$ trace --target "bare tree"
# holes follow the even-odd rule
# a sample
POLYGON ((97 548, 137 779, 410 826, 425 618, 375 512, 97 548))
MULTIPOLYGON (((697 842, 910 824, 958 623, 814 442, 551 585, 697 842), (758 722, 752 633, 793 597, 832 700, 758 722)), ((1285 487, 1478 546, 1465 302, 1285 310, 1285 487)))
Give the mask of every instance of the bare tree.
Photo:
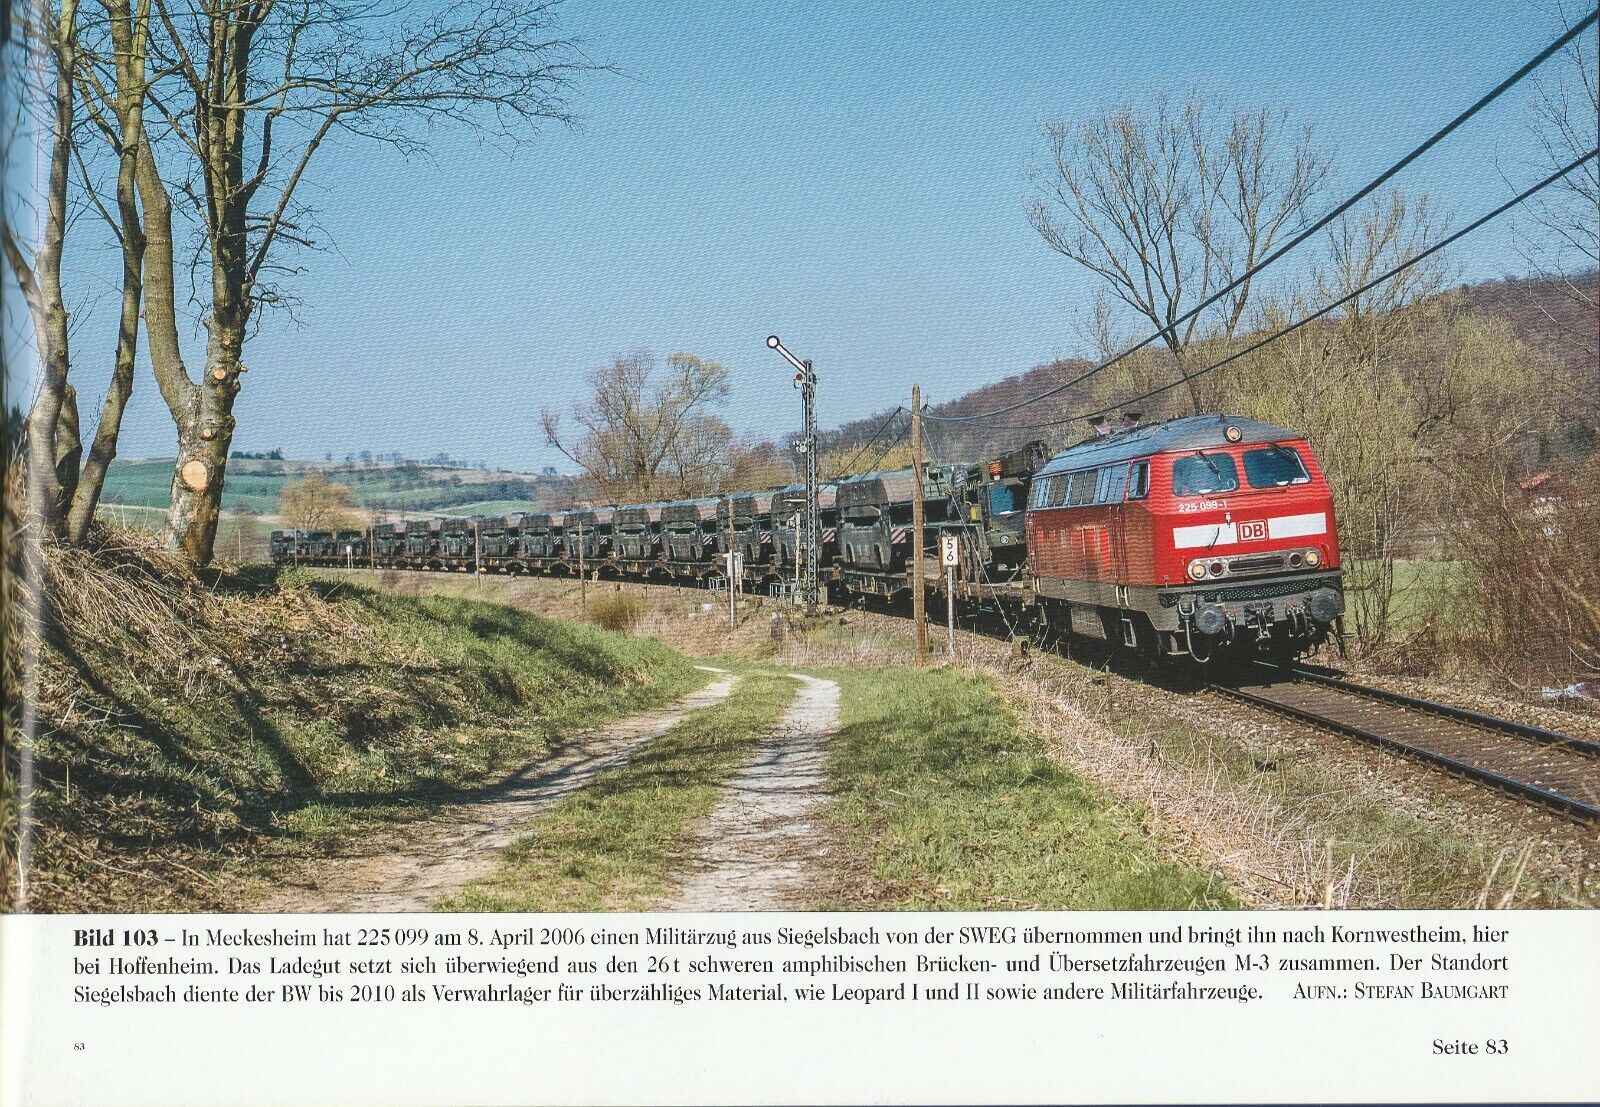
POLYGON ((40 370, 39 390, 26 421, 28 500, 31 516, 55 533, 72 498, 80 453, 76 397, 69 380, 71 364, 69 318, 62 287, 62 263, 69 226, 69 184, 73 161, 76 99, 72 83, 78 64, 79 15, 76 0, 64 0, 58 9, 32 4, 21 7, 15 29, 32 58, 26 70, 43 76, 37 99, 48 133, 48 166, 37 239, 32 249, 14 227, 9 205, 0 219, 0 244, 28 308, 40 370))
POLYGON ((39 51, 31 71, 45 79, 21 90, 49 116, 51 167, 43 198, 44 218, 31 237, 17 233, 9 207, 0 226, 7 259, 29 308, 42 374, 28 422, 30 505, 50 532, 81 542, 87 533, 119 435, 122 415, 132 390, 141 298, 143 239, 134 186, 146 77, 149 0, 100 0, 101 19, 82 12, 75 0, 66 0, 57 9, 43 3, 24 4, 22 26, 48 48, 39 51), (122 260, 121 304, 111 379, 87 458, 82 458, 76 390, 72 384, 71 316, 61 286, 61 268, 70 229, 82 212, 98 213, 120 245, 122 260), (87 133, 101 133, 115 159, 115 197, 108 203, 101 195, 94 171, 98 161, 87 133), (106 80, 95 79, 94 66, 97 58, 106 58, 106 80))
POLYGON ((727 370, 716 362, 685 353, 674 354, 663 368, 650 353, 621 357, 590 375, 590 396, 571 407, 572 421, 582 430, 576 439, 563 442, 560 413, 547 409, 541 414, 546 440, 581 468, 591 495, 602 500, 621 501, 700 495, 722 490, 733 456, 733 435, 730 427, 711 410, 726 400, 729 391, 727 370))
POLYGON ((277 502, 279 516, 287 527, 304 530, 323 530, 355 526, 360 522, 359 505, 353 490, 349 485, 329 481, 321 470, 312 468, 299 480, 286 482, 279 490, 277 502))
MULTIPOLYGON (((1447 271, 1434 256, 1414 265, 1331 316, 1261 350, 1217 377, 1220 407, 1295 428, 1312 439, 1335 496, 1350 628, 1358 651, 1368 655, 1395 647, 1395 617, 1408 582, 1395 570, 1408 542, 1415 541, 1419 521, 1428 517, 1438 493, 1433 471, 1449 465, 1440 451, 1447 429, 1459 419, 1461 398, 1469 394, 1445 353, 1454 337, 1438 320, 1447 271)), ((1265 326, 1272 330, 1323 304, 1354 292, 1374 277, 1418 257, 1444 233, 1427 201, 1393 193, 1372 199, 1329 225, 1304 295, 1266 299, 1261 306, 1265 326)))
MULTIPOLYGON (((1308 208, 1322 187, 1331 162, 1314 148, 1310 129, 1291 135, 1282 113, 1240 110, 1219 123, 1196 93, 1191 93, 1180 110, 1160 95, 1146 112, 1130 104, 1080 122, 1054 121, 1045 127, 1050 165, 1036 175, 1037 194, 1029 206, 1030 221, 1050 247, 1101 278, 1105 286, 1094 328, 1103 347, 1114 343, 1114 302, 1155 327, 1181 373, 1189 345, 1198 338, 1232 336, 1243 320, 1255 286, 1248 278, 1207 311, 1185 318, 1216 291, 1232 283, 1306 222, 1308 208)), ((1189 385, 1196 411, 1202 403, 1197 384, 1189 385)))
POLYGON ((296 271, 282 256, 283 249, 317 245, 315 212, 297 199, 316 155, 333 141, 371 140, 410 154, 424 150, 441 124, 461 125, 493 141, 518 142, 539 120, 570 120, 565 91, 582 62, 573 44, 553 34, 552 4, 489 0, 442 4, 405 0, 153 0, 152 71, 158 75, 148 95, 146 156, 137 160, 137 189, 145 220, 144 297, 149 351, 157 383, 177 428, 178 448, 167 521, 168 540, 194 563, 211 559, 248 335, 259 307, 285 299, 279 281, 296 271), (174 208, 187 212, 196 229, 192 255, 206 345, 201 371, 192 375, 181 343, 174 208))
POLYGON ((1327 259, 1317 265, 1311 282, 1320 303, 1351 296, 1377 276, 1401 265, 1410 266, 1379 286, 1352 298, 1338 313, 1340 338, 1360 355, 1380 356, 1378 349, 1398 333, 1413 326, 1413 318, 1405 311, 1442 291, 1447 271, 1436 261, 1410 264, 1444 235, 1446 229, 1436 217, 1427 195, 1413 200, 1395 191, 1369 199, 1359 210, 1343 214, 1327 228, 1327 259))
MULTIPOLYGON (((1558 184, 1527 201, 1518 229, 1519 247, 1532 272, 1553 282, 1563 295, 1584 310, 1581 317, 1592 322, 1600 312, 1596 292, 1596 272, 1600 267, 1600 167, 1592 159, 1567 175, 1558 184)), ((1600 145, 1600 64, 1593 36, 1579 36, 1566 47, 1558 64, 1537 79, 1529 127, 1538 151, 1531 169, 1540 177, 1567 165, 1600 145)), ((1595 326, 1574 328, 1546 311, 1551 321, 1584 343, 1591 353, 1591 360, 1600 362, 1595 326)), ((1561 10, 1563 24, 1573 22, 1561 10)))
POLYGON ((122 266, 122 282, 112 374, 89 453, 84 462, 67 521, 68 539, 82 542, 92 522, 104 481, 116 452, 123 414, 132 391, 142 302, 145 241, 136 183, 139 160, 145 156, 143 111, 148 90, 147 54, 152 0, 102 0, 110 49, 110 83, 98 78, 94 64, 82 65, 76 77, 87 114, 116 157, 114 214, 100 198, 87 172, 87 160, 80 152, 79 165, 85 167, 84 191, 119 243, 122 266))

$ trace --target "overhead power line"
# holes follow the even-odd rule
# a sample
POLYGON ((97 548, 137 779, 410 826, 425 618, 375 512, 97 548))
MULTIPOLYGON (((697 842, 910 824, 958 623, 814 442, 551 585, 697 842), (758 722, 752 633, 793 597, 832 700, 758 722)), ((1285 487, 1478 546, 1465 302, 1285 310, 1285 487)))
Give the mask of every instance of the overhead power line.
POLYGON ((1318 233, 1376 190, 1514 86, 1594 24, 1600 16, 1599 6, 1499 84, 1367 184, 1224 287, 1182 316, 1130 347, 1072 379, 1032 397, 981 413, 949 416, 923 415, 924 421, 967 422, 989 419, 1006 414, 1061 393, 1103 372, 1191 320, 1318 233))
POLYGON ((880 452, 872 465, 867 471, 876 471, 887 457, 909 434, 912 422, 908 420, 897 436, 880 452))
POLYGON ((879 438, 895 417, 905 410, 904 405, 897 405, 882 421, 872 435, 840 471, 841 475, 849 474, 855 464, 879 438))
POLYGON ((1183 375, 1168 383, 1106 406, 1043 422, 1024 424, 996 424, 996 429, 1031 430, 1048 428, 1097 415, 1106 414, 1161 394, 1240 359, 1324 316, 1376 287, 1483 226, 1600 155, 1598 146, 1494 209, 1384 273, 1314 312, 1215 362, 1183 375))

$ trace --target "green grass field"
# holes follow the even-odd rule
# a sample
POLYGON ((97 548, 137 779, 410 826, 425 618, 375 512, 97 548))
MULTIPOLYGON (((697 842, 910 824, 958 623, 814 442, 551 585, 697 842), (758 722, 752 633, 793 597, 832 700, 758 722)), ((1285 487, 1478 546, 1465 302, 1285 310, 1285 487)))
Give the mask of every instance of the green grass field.
POLYGON ((838 794, 832 818, 846 841, 842 856, 863 858, 862 870, 845 875, 839 907, 887 909, 1092 909, 1096 910, 1234 908, 1239 902, 1220 875, 1171 859, 1170 852, 1141 829, 1141 810, 1121 804, 1049 757, 1038 737, 1024 730, 986 677, 955 669, 920 670, 885 667, 827 672, 844 688, 843 727, 830 746, 830 767, 838 794))
MULTIPOLYGON (((330 466, 320 466, 332 481, 350 485, 359 503, 368 509, 463 514, 497 514, 538 510, 570 492, 567 481, 516 474, 463 470, 432 466, 330 466)), ((271 514, 276 511, 278 494, 284 484, 302 475, 311 466, 308 462, 232 459, 228 466, 222 503, 225 511, 271 514)), ((102 501, 106 506, 166 508, 174 467, 170 459, 130 460, 116 459, 108 471, 102 501)))

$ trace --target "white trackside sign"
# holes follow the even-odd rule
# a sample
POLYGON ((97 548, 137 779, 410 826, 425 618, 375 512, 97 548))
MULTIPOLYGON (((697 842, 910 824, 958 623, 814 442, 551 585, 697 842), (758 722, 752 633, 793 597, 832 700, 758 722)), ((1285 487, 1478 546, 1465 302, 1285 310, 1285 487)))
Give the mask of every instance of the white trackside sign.
POLYGON ((1177 527, 1173 533, 1175 549, 1211 548, 1267 539, 1282 539, 1326 534, 1326 512, 1317 512, 1235 523, 1229 522, 1177 527))
POLYGON ((950 535, 941 536, 941 561, 943 565, 952 567, 959 565, 960 540, 958 536, 950 535))

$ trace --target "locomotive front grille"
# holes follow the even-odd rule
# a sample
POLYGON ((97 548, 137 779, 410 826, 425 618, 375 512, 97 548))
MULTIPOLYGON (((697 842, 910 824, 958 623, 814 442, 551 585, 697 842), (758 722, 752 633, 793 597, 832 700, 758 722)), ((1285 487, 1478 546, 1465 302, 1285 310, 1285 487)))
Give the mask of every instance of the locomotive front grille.
POLYGON ((1251 574, 1282 571, 1285 566, 1285 556, 1281 554, 1270 554, 1268 555, 1252 555, 1227 559, 1226 564, 1227 571, 1230 575, 1251 574))
POLYGON ((1337 575, 1327 576, 1304 576, 1292 580, 1264 582, 1258 584, 1221 587, 1203 587, 1187 591, 1159 592, 1158 599, 1160 606, 1166 608, 1175 607, 1184 599, 1196 598, 1205 603, 1235 603, 1278 598, 1304 592, 1310 592, 1320 587, 1339 587, 1337 575))

